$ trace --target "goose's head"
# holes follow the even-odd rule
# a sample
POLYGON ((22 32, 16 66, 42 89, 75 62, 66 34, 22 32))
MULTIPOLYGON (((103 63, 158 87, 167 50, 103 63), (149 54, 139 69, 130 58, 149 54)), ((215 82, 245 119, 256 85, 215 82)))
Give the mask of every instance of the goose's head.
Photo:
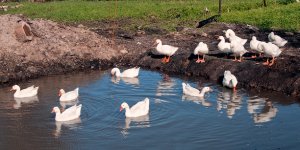
POLYGON ((120 112, 124 109, 129 108, 128 104, 125 102, 123 102, 120 107, 120 112))
POLYGON ((252 36, 252 40, 257 40, 256 36, 252 36))
POLYGON ((219 40, 225 40, 223 36, 219 36, 218 39, 219 40))
POLYGON ((53 107, 52 112, 52 113, 56 112, 54 113, 60 113, 60 109, 57 107, 53 107))
POLYGON ((20 90, 19 89, 21 88, 17 85, 16 85, 12 86, 12 87, 10 91, 20 90))
POLYGON ((224 71, 224 76, 231 74, 232 73, 228 70, 224 71))
POLYGON ((162 43, 163 42, 159 39, 156 39, 156 44, 162 43))
POLYGON ((65 93, 64 89, 60 89, 59 92, 58 96, 60 96, 64 94, 65 94, 65 93))
POLYGON ((204 87, 202 90, 205 92, 209 92, 213 90, 209 87, 204 87))

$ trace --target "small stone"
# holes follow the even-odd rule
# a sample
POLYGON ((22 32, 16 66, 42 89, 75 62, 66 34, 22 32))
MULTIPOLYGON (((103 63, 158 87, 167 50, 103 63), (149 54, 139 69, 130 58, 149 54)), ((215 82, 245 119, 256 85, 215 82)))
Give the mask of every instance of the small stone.
POLYGON ((120 53, 125 54, 129 53, 128 52, 126 49, 122 49, 121 51, 120 49, 120 53))
POLYGON ((76 27, 80 28, 84 28, 84 25, 80 24, 76 27))

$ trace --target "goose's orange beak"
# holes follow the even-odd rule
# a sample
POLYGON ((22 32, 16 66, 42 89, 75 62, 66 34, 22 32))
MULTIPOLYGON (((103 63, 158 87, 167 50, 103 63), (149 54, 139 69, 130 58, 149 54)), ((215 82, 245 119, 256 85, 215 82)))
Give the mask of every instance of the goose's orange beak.
POLYGON ((51 112, 52 113, 54 113, 55 112, 53 108, 51 112))
POLYGON ((120 112, 124 109, 122 108, 124 107, 120 106, 120 112))

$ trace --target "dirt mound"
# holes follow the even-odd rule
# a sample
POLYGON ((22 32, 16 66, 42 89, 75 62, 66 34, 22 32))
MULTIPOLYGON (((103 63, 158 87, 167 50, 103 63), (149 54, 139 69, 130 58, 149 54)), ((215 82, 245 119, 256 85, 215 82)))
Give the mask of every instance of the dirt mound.
POLYGON ((100 66, 100 62, 105 62, 119 56, 120 52, 124 48, 120 47, 112 46, 112 41, 88 30, 81 28, 71 27, 56 23, 51 21, 38 19, 36 20, 29 20, 21 16, 13 15, 0 15, 0 46, 0 55, 1 59, 0 68, 0 82, 5 83, 10 81, 28 78, 42 75, 65 72, 91 67, 100 66), (25 42, 19 40, 15 30, 20 26, 20 20, 27 22, 30 26, 33 37, 25 42))

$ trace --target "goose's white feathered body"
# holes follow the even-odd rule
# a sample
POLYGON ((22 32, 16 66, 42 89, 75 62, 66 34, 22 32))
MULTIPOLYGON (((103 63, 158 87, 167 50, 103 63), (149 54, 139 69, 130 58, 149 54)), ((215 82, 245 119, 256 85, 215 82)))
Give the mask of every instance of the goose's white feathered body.
POLYGON ((247 52, 249 52, 243 47, 245 46, 241 43, 237 41, 233 41, 230 43, 230 47, 235 56, 240 56, 240 57, 246 53, 247 52))
POLYGON ((157 39, 156 42, 158 44, 156 48, 156 49, 158 53, 163 55, 170 56, 174 55, 174 54, 178 49, 178 47, 176 47, 168 45, 162 45, 162 41, 159 39, 157 39))
POLYGON ((82 104, 81 104, 77 106, 75 105, 71 107, 70 107, 63 112, 61 113, 59 108, 58 107, 54 107, 52 111, 56 113, 55 120, 58 121, 68 121, 76 119, 80 117, 81 112, 82 104))
POLYGON ((238 82, 236 77, 229 71, 226 70, 224 73, 224 76, 222 84, 223 82, 223 86, 225 86, 231 88, 235 88, 238 82))
POLYGON ((129 109, 129 105, 125 102, 122 103, 120 107, 120 111, 122 111, 124 108, 126 112, 125 111, 125 116, 128 117, 137 117, 147 115, 149 112, 149 103, 150 103, 148 98, 145 98, 144 100, 137 103, 130 108, 129 109))
POLYGON ((202 42, 200 42, 197 47, 196 47, 194 51, 194 55, 199 55, 199 53, 202 54, 208 54, 209 50, 207 44, 206 44, 202 42))
POLYGON ((78 98, 79 94, 79 88, 77 88, 73 90, 66 93, 63 89, 60 89, 59 94, 60 92, 60 101, 69 101, 76 100, 78 98))
POLYGON ((197 89, 193 87, 188 84, 184 83, 182 83, 183 93, 187 95, 200 97, 204 97, 205 93, 210 91, 211 89, 208 87, 206 87, 202 88, 201 92, 197 89))
POLYGON ((39 87, 34 87, 34 85, 31 86, 27 88, 20 90, 20 87, 18 85, 14 85, 11 90, 15 90, 16 92, 14 93, 14 97, 17 98, 19 98, 32 97, 37 95, 39 87))
POLYGON ((237 36, 236 35, 234 31, 230 29, 228 29, 227 31, 226 29, 225 35, 229 40, 230 42, 235 41, 236 41, 241 44, 244 45, 247 41, 247 39, 243 39, 237 36))
POLYGON ((278 57, 281 53, 282 52, 279 47, 274 44, 270 42, 266 43, 262 42, 264 43, 261 43, 257 46, 262 49, 265 54, 265 55, 273 57, 278 57))
POLYGON ((111 74, 117 76, 115 77, 120 77, 131 78, 138 77, 139 73, 140 67, 136 67, 132 68, 125 70, 121 73, 119 69, 118 68, 114 68, 111 70, 111 74))
POLYGON ((250 42, 250 47, 251 49, 256 51, 260 53, 263 53, 262 49, 258 47, 258 44, 262 42, 263 41, 256 40, 258 39, 254 36, 253 36, 251 41, 250 42))
POLYGON ((274 34, 274 32, 271 32, 268 36, 269 41, 278 46, 279 47, 283 47, 288 41, 284 39, 279 36, 274 34))
POLYGON ((218 49, 223 52, 226 53, 231 53, 232 52, 230 47, 230 43, 226 42, 225 43, 225 38, 223 36, 219 36, 219 38, 218 38, 220 41, 217 46, 218 46, 218 49))

